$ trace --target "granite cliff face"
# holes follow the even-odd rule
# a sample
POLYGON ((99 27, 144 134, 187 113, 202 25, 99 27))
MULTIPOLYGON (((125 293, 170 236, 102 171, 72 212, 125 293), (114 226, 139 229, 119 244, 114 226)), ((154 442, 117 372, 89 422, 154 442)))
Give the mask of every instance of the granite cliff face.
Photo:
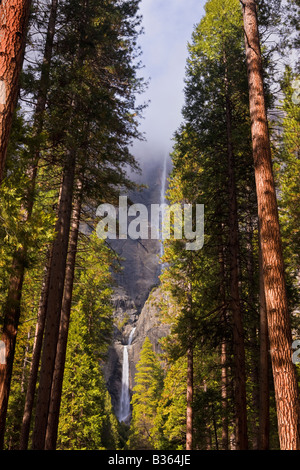
MULTIPOLYGON (((110 240, 109 243, 114 250, 122 256, 122 270, 115 276, 116 284, 113 297, 114 315, 114 338, 109 350, 107 362, 104 366, 104 373, 114 409, 118 417, 122 380, 122 368, 124 347, 127 343, 131 330, 135 328, 132 344, 128 346, 129 374, 129 387, 131 391, 134 384, 135 366, 139 359, 140 351, 147 335, 151 341, 155 350, 159 351, 159 339, 167 334, 167 327, 159 322, 159 307, 158 302, 160 294, 159 285, 159 277, 161 270, 159 259, 161 247, 160 241, 148 239, 140 240, 133 240, 128 237, 126 240, 110 240)), ((142 182, 149 187, 128 196, 133 203, 143 203, 148 209, 150 225, 151 204, 160 204, 163 181, 163 157, 161 163, 154 166, 147 173, 142 175, 142 182)))
POLYGON ((167 335, 169 331, 168 325, 162 323, 160 319, 160 310, 159 306, 162 294, 159 286, 152 290, 143 308, 136 324, 136 328, 133 341, 130 350, 129 363, 130 361, 130 380, 133 387, 135 383, 134 378, 136 370, 135 366, 139 360, 142 347, 146 337, 149 338, 153 346, 154 351, 159 354, 163 351, 160 346, 160 339, 167 335))

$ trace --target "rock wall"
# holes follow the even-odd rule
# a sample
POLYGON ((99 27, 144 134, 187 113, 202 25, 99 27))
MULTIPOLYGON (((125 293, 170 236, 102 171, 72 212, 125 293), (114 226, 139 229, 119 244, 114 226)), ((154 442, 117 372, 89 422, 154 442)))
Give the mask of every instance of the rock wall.
MULTIPOLYGON (((159 322, 159 309, 158 302, 160 294, 159 285, 159 277, 161 270, 159 259, 161 245, 159 240, 133 240, 129 238, 125 240, 109 240, 110 245, 122 258, 122 270, 115 276, 116 286, 112 300, 114 307, 114 339, 109 349, 107 362, 104 366, 104 372, 107 386, 111 396, 114 409, 117 415, 121 390, 122 372, 123 345, 127 344, 128 339, 131 329, 136 327, 132 345, 128 347, 128 351, 130 371, 130 390, 134 385, 135 369, 145 337, 148 336, 152 343, 155 351, 160 352, 159 339, 167 333, 167 327, 159 322)), ((143 182, 149 186, 142 191, 137 192, 127 195, 133 203, 144 203, 148 208, 148 213, 151 213, 150 208, 151 204, 160 204, 160 198, 162 170, 162 163, 155 165, 143 175, 143 182)))
POLYGON ((113 343, 109 349, 108 359, 104 369, 107 385, 111 396, 114 409, 117 415, 121 391, 122 375, 123 344, 127 344, 129 335, 133 327, 136 327, 132 342, 128 348, 129 370, 129 384, 131 392, 135 384, 136 365, 140 358, 140 353, 146 337, 150 338, 154 351, 159 354, 162 352, 160 344, 160 339, 167 335, 169 331, 168 326, 162 323, 160 319, 160 311, 159 304, 161 296, 160 288, 156 287, 151 292, 136 320, 128 323, 123 327, 121 332, 118 328, 115 328, 115 337, 113 343))
POLYGON ((154 351, 158 354, 163 353, 160 344, 160 339, 166 336, 169 332, 169 327, 161 322, 159 305, 161 298, 161 289, 158 287, 151 292, 143 308, 136 324, 136 328, 133 341, 129 351, 130 373, 130 382, 134 387, 135 383, 134 379, 136 370, 136 365, 140 358, 140 353, 144 342, 147 336, 149 338, 153 346, 154 351))

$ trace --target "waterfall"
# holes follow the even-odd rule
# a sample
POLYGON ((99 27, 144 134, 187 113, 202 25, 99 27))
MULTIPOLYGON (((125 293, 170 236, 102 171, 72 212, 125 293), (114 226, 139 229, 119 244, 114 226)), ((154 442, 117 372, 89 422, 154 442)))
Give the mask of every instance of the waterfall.
MULTIPOLYGON (((162 205, 165 204, 165 191, 166 187, 167 169, 167 156, 166 154, 164 160, 163 165, 162 178, 161 183, 160 202, 161 207, 165 207, 162 205)), ((164 214, 164 210, 162 210, 161 217, 161 240, 162 238, 163 226, 164 214)), ((161 241, 160 252, 160 256, 162 256, 164 252, 163 244, 163 240, 161 241)))
POLYGON ((129 378, 129 371, 128 350, 128 346, 130 346, 132 342, 133 336, 136 328, 133 328, 130 333, 127 344, 123 348, 123 356, 122 379, 122 384, 120 400, 119 411, 119 422, 123 421, 125 422, 130 415, 130 401, 129 378))

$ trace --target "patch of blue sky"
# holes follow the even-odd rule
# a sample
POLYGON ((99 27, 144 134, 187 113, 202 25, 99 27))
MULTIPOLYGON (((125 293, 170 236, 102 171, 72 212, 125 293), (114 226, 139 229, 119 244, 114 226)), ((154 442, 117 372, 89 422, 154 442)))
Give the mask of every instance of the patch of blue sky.
POLYGON ((144 113, 144 118, 141 124, 141 129, 145 134, 147 143, 137 143, 135 153, 139 154, 138 159, 149 152, 159 154, 171 151, 173 135, 182 120, 181 112, 184 101, 184 81, 186 62, 188 55, 187 43, 191 40, 194 27, 201 19, 204 13, 205 0, 142 0, 140 4, 140 13, 143 17, 142 23, 144 30, 144 34, 140 36, 139 41, 142 51, 141 59, 144 66, 142 73, 143 77, 150 80, 148 90, 138 99, 144 101, 151 101, 144 113))

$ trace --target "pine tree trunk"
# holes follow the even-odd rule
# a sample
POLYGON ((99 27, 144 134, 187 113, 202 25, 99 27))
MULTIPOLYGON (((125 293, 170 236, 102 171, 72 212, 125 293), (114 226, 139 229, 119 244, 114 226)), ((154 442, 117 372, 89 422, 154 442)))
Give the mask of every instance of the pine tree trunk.
MULTIPOLYGON (((23 62, 31 1, 3 0, 0 4, 0 184, 2 180, 14 110, 16 106, 19 87, 19 78, 23 62)), ((7 299, 4 311, 4 324, 2 338, 5 345, 6 363, 0 365, 0 449, 3 449, 6 417, 15 349, 16 336, 19 322, 21 294, 24 276, 24 253, 19 251, 16 254, 12 264, 13 273, 10 279, 7 299)))
MULTIPOLYGON (((230 308, 232 316, 233 328, 233 341, 235 368, 234 374, 235 392, 236 428, 236 444, 237 450, 245 450, 248 448, 247 425, 246 394, 245 350, 244 345, 244 336, 239 288, 238 255, 239 255, 238 222, 237 203, 235 173, 235 165, 232 140, 231 110, 227 79, 227 72, 225 72, 226 114, 227 138, 228 174, 229 206, 229 257, 230 279, 230 308)), ((226 56, 224 60, 226 67, 226 56)))
POLYGON ((0 184, 2 180, 13 116, 17 101, 19 86, 19 78, 23 63, 27 31, 31 0, 2 0, 0 3, 0 184))
MULTIPOLYGON (((36 411, 36 416, 32 443, 33 449, 40 450, 45 449, 47 428, 55 362, 56 357, 63 300, 67 262, 69 239, 70 233, 74 187, 77 155, 76 148, 69 148, 64 168, 57 222, 56 227, 57 236, 53 243, 52 260, 50 268, 50 279, 43 349, 42 355, 40 377, 36 411)), ((81 67, 83 63, 83 59, 84 47, 86 39, 85 35, 86 11, 88 0, 83 1, 83 11, 82 22, 80 30, 79 47, 77 53, 77 66, 81 67)), ((75 106, 75 100, 73 98, 72 105, 73 110, 75 106)))
MULTIPOLYGON (((225 331, 221 344, 221 352, 220 356, 221 366, 221 385, 222 407, 222 450, 228 450, 229 439, 228 428, 228 400, 227 395, 228 383, 227 356, 227 339, 226 337, 227 321, 226 290, 225 289, 225 275, 224 252, 222 237, 221 233, 220 233, 218 245, 219 254, 220 274, 220 300, 222 304, 221 322, 223 330, 225 331)), ((223 228, 221 226, 220 230, 223 228)))
MULTIPOLYGON (((252 392, 252 411, 253 409, 251 424, 252 446, 252 450, 258 450, 259 430, 258 426, 259 418, 259 387, 258 356, 258 324, 256 316, 251 314, 251 321, 249 345, 251 349, 251 370, 252 392)), ((255 283, 254 275, 253 230, 253 224, 251 219, 251 215, 249 215, 249 220, 247 223, 247 232, 248 236, 247 249, 247 259, 248 285, 247 289, 248 293, 247 297, 249 306, 254 309, 255 303, 255 289, 254 291, 255 283)))
POLYGON ((49 291, 46 315, 46 320, 41 365, 38 395, 37 397, 36 414, 32 446, 34 450, 44 450, 48 414, 52 382, 59 331, 60 318, 64 288, 67 255, 72 207, 72 200, 75 170, 75 158, 73 152, 69 151, 63 174, 63 178, 56 227, 56 237, 53 243, 51 264, 50 269, 49 291))
MULTIPOLYGON (((190 319, 190 323, 188 326, 188 335, 187 342, 188 340, 187 355, 187 397, 186 420, 186 450, 192 450, 193 446, 193 373, 194 375, 193 366, 193 345, 192 330, 193 332, 192 323, 192 297, 191 293, 192 287, 191 282, 188 282, 187 289, 187 306, 189 313, 190 319)), ((191 266, 189 266, 188 273, 188 279, 191 279, 191 275, 190 270, 191 266)))
MULTIPOLYGON (((8 291, 6 305, 4 312, 4 323, 10 323, 14 322, 14 327, 15 331, 14 336, 16 338, 19 323, 20 307, 22 296, 22 288, 26 262, 27 252, 26 239, 23 246, 15 253, 12 264, 12 272, 11 279, 9 283, 10 287, 8 291), (14 292, 14 288, 21 289, 20 292, 14 292)), ((53 0, 49 18, 47 34, 44 53, 43 64, 37 101, 34 118, 34 133, 36 137, 42 132, 43 124, 43 115, 45 107, 49 80, 49 72, 52 53, 55 28, 57 5, 58 0, 53 0)), ((0 437, 4 431, 6 413, 5 409, 10 391, 10 377, 5 378, 6 374, 11 374, 14 360, 14 345, 11 344, 10 348, 6 348, 7 354, 5 375, 0 373, 0 390, 4 389, 2 394, 0 391, 0 418, 2 425, 0 425, 0 437), (4 392, 5 386, 9 388, 4 392)), ((40 153, 40 147, 38 143, 36 147, 31 149, 32 159, 29 166, 28 173, 30 179, 26 201, 26 205, 21 208, 25 210, 27 222, 30 218, 33 211, 35 186, 38 162, 40 153)), ((3 340, 5 343, 5 330, 3 333, 3 340)))
POLYGON ((69 248, 66 271, 64 294, 61 313, 59 336, 55 361, 55 367, 53 377, 49 410, 45 446, 45 450, 55 450, 56 446, 57 435, 59 420, 59 413, 61 400, 63 381, 67 344, 72 297, 77 247, 80 220, 82 193, 82 182, 78 179, 77 186, 77 192, 75 196, 70 234, 69 248))
POLYGON ((46 309, 49 289, 51 254, 51 250, 49 250, 47 262, 46 263, 44 277, 42 290, 40 298, 37 323, 36 327, 31 366, 30 371, 26 394, 21 433, 20 440, 20 450, 27 450, 28 446, 30 427, 34 401, 40 358, 41 354, 44 330, 46 313, 46 309))
POLYGON ((248 73, 249 95, 253 151, 260 230, 260 239, 263 263, 263 273, 269 336, 271 361, 273 373, 280 445, 281 450, 299 450, 299 403, 296 370, 291 358, 292 354, 292 340, 287 298, 277 203, 272 169, 271 152, 264 92, 261 54, 255 0, 241 0, 243 11, 247 68, 248 73))
POLYGON ((218 435, 217 430, 217 426, 215 412, 214 405, 213 402, 211 406, 212 417, 214 432, 215 444, 215 448, 218 452, 219 448, 218 435))
POLYGON ((22 260, 23 250, 19 254, 20 258, 15 258, 12 268, 13 274, 10 278, 7 299, 4 309, 4 323, 2 335, 2 340, 5 345, 5 364, 0 364, 0 449, 3 449, 4 443, 5 426, 6 420, 8 401, 9 395, 15 350, 17 330, 20 316, 20 299, 24 277, 24 271, 20 272, 20 268, 23 264, 23 258, 22 260))
POLYGON ((259 248, 259 294, 260 316, 260 357, 259 380, 260 389, 259 390, 259 450, 269 450, 269 430, 270 426, 269 419, 269 354, 268 333, 267 316, 266 311, 265 296, 263 280, 263 275, 261 251, 259 248))
POLYGON ((186 425, 186 450, 193 450, 193 408, 192 410, 193 402, 193 349, 192 345, 190 345, 187 352, 187 402, 186 425))
MULTIPOLYGON (((227 342, 224 337, 221 344, 221 386, 222 408, 222 450, 228 450, 229 437, 228 436, 228 422, 227 389, 228 385, 227 370, 227 342)), ((226 321, 224 318, 224 323, 226 321)))
POLYGON ((31 327, 30 327, 27 334, 27 341, 25 350, 24 355, 22 370, 21 385, 21 392, 23 395, 25 391, 26 375, 27 367, 29 350, 30 350, 31 329, 31 327))

